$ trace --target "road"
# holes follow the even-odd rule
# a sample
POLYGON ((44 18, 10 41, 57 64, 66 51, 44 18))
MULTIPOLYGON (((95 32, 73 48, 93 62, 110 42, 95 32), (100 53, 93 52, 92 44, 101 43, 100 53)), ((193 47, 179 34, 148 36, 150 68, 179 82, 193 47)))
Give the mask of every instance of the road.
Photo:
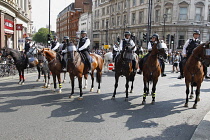
MULTIPOLYGON (((190 99, 189 108, 184 108, 185 96, 185 90, 184 79, 180 80, 177 79, 178 73, 171 73, 171 66, 167 64, 166 69, 167 77, 160 77, 157 87, 156 101, 156 105, 151 105, 151 96, 147 97, 147 104, 141 106, 143 90, 143 85, 142 74, 136 77, 134 88, 134 93, 129 94, 129 102, 124 102, 125 92, 125 78, 120 76, 119 85, 115 101, 111 100, 114 87, 114 72, 104 73, 101 89, 101 94, 94 92, 90 93, 88 89, 84 90, 84 98, 81 102, 76 98, 72 99, 68 99, 71 89, 69 82, 63 83, 63 92, 60 94, 52 92, 52 87, 47 89, 42 88, 43 82, 35 82, 37 77, 35 73, 27 75, 25 85, 17 85, 17 77, 11 78, 0 78, 0 140, 86 140, 139 140, 143 139, 148 140, 189 140, 192 136, 198 124, 210 109, 210 95, 209 91, 210 80, 205 80, 202 85, 201 94, 201 100, 198 104, 198 109, 192 109, 193 103, 190 99)), ((77 82, 76 81, 75 96, 79 96, 79 91, 77 82)))

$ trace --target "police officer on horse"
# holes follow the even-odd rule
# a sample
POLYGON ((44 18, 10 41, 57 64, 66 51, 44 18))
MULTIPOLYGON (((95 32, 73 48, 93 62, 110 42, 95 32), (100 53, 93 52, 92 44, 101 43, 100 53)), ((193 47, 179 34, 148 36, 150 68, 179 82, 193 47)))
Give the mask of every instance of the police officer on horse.
POLYGON ((113 63, 115 59, 115 56, 116 58, 118 51, 119 53, 119 42, 117 41, 113 46, 113 53, 112 51, 113 55, 113 63))
POLYGON ((63 71, 67 71, 66 67, 67 69, 67 45, 68 47, 70 42, 69 41, 69 37, 68 36, 64 36, 62 44, 60 47, 60 51, 59 51, 62 57, 62 60, 61 60, 63 68, 63 71))
POLYGON ((183 71, 184 66, 187 60, 190 56, 195 48, 201 44, 202 42, 198 39, 200 35, 200 31, 199 30, 195 30, 193 33, 193 37, 192 39, 188 39, 185 43, 183 47, 183 51, 182 52, 183 58, 180 63, 179 65, 180 69, 180 76, 177 78, 180 79, 184 78, 183 71))
POLYGON ((128 31, 127 30, 124 34, 124 36, 125 38, 120 41, 120 48, 119 46, 120 51, 122 51, 128 46, 135 47, 133 50, 132 66, 134 74, 136 71, 136 62, 135 53, 136 49, 134 41, 131 39, 131 33, 128 31))
POLYGON ((31 39, 32 40, 30 37, 26 37, 25 40, 27 41, 25 41, 24 54, 26 55, 28 51, 29 53, 30 47, 32 47, 31 39))
POLYGON ((81 31, 81 37, 79 41, 77 46, 78 52, 82 53, 86 58, 85 58, 87 61, 88 69, 88 73, 91 73, 92 68, 91 65, 92 61, 91 63, 91 58, 89 54, 89 50, 90 40, 87 36, 87 32, 85 31, 81 31))
MULTIPOLYGON (((145 62, 152 51, 152 48, 155 42, 158 41, 159 41, 159 35, 155 33, 156 34, 153 34, 149 43, 148 44, 148 54, 146 55, 140 60, 139 65, 140 69, 138 73, 138 74, 142 74, 141 73, 143 69, 143 66, 144 62, 145 62)), ((159 56, 159 61, 161 66, 161 70, 162 74, 161 73, 162 78, 164 76, 166 76, 166 74, 164 74, 165 63, 164 62, 162 59, 161 60, 159 56)))
POLYGON ((51 48, 50 49, 57 52, 59 48, 60 44, 57 40, 58 40, 58 37, 57 36, 53 36, 53 41, 51 41, 51 48))

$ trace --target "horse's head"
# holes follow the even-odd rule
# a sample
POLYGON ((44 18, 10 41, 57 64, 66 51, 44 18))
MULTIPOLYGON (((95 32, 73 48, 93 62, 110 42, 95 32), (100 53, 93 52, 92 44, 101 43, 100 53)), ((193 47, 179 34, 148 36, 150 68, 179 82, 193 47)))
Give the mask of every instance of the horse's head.
POLYGON ((2 57, 8 57, 6 56, 10 55, 10 49, 8 48, 3 48, 2 50, 1 48, 2 57))
POLYGON ((135 48, 135 46, 131 47, 133 46, 127 46, 123 49, 122 54, 122 58, 125 60, 131 61, 133 57, 133 51, 135 48))
POLYGON ((70 62, 73 62, 74 60, 74 54, 77 50, 75 45, 74 45, 71 41, 67 47, 67 56, 70 62))
POLYGON ((163 57, 165 60, 167 57, 166 51, 167 47, 165 43, 156 42, 155 44, 157 48, 158 52, 158 55, 163 57))

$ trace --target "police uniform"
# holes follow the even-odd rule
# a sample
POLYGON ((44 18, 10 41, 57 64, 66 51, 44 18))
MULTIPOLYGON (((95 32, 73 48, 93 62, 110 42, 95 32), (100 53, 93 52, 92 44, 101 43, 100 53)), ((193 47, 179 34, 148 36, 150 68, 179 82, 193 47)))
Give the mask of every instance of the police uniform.
POLYGON ((114 44, 113 47, 113 63, 114 61, 116 56, 119 51, 119 46, 116 44, 114 44))
MULTIPOLYGON (((32 45, 33 44, 29 41, 26 41, 25 44, 24 50, 24 54, 28 54, 26 53, 29 52, 30 48, 32 45)), ((26 37, 26 39, 27 39, 27 38, 26 37)))
POLYGON ((62 44, 61 46, 60 44, 59 51, 62 56, 62 61, 61 59, 63 66, 63 70, 66 71, 67 63, 67 47, 69 44, 69 38, 70 37, 66 36, 64 38, 65 41, 66 39, 66 42, 64 41, 62 44))
POLYGON ((56 51, 59 49, 60 43, 57 41, 51 41, 51 50, 56 51))

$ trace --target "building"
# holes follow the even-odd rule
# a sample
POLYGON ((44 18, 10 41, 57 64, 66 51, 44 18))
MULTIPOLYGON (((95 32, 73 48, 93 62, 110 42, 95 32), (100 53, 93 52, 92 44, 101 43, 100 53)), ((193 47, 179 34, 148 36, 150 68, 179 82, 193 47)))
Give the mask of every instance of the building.
POLYGON ((63 40, 61 39, 65 36, 69 36, 71 39, 76 40, 77 36, 78 38, 79 26, 79 20, 80 16, 82 13, 91 12, 92 10, 92 0, 75 0, 75 3, 72 3, 60 12, 57 17, 57 23, 56 21, 57 26, 56 33, 57 31, 57 35, 59 38, 61 42, 63 40))
MULTIPOLYGON (((83 31, 81 30, 87 31, 87 34, 90 40, 92 40, 92 21, 91 23, 92 17, 92 13, 87 12, 82 14, 81 13, 79 20, 79 27, 78 31, 83 31)), ((91 45, 92 47, 92 44, 91 45)))
POLYGON ((0 48, 7 47, 22 50, 24 38, 31 35, 32 31, 31 11, 32 7, 31 4, 31 0, 1 0, 0 3, 0 48))
MULTIPOLYGON (((184 43, 187 39, 192 37, 193 31, 197 29, 201 31, 201 40, 206 41, 210 39, 210 1, 208 0, 152 0, 152 18, 151 22, 152 28, 152 33, 159 33, 161 40, 169 34, 175 36, 174 49, 181 49, 184 43), (165 33, 164 30, 164 20, 165 22, 165 33), (162 18, 165 13, 166 17, 162 18)), ((123 34, 125 30, 131 31, 136 37, 136 43, 139 45, 146 47, 146 45, 143 41, 143 33, 147 33, 148 15, 148 0, 93 0, 93 6, 92 10, 93 14, 93 45, 97 45, 100 46, 104 44, 112 44, 116 41, 117 37, 123 38, 123 34)), ((170 49, 173 49, 172 46, 168 45, 170 49)))

